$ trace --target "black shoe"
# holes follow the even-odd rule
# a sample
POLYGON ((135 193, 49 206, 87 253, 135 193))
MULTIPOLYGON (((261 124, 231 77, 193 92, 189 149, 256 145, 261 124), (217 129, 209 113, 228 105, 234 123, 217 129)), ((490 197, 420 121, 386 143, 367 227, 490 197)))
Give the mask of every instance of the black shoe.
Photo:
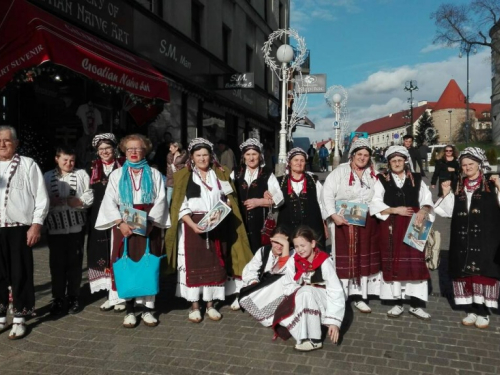
POLYGON ((50 309, 50 315, 56 316, 61 315, 64 313, 63 306, 63 300, 60 298, 56 298, 52 301, 52 305, 50 309))
POLYGON ((71 314, 76 314, 80 312, 81 312, 82 308, 80 307, 79 302, 77 297, 69 297, 68 302, 68 313, 71 314))

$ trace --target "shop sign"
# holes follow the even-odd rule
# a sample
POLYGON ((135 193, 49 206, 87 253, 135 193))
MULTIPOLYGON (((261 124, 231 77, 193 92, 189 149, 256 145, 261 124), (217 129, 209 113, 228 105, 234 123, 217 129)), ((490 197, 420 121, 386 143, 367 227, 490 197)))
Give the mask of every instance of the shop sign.
POLYGON ((32 3, 39 6, 53 14, 56 14, 68 18, 87 29, 107 38, 115 43, 129 47, 133 46, 134 25, 133 21, 134 15, 134 9, 129 5, 121 1, 115 0, 86 0, 82 1, 62 0, 28 0, 32 3))
POLYGON ((247 73, 225 74, 220 76, 219 82, 221 83, 218 89, 243 89, 254 88, 254 73, 249 72, 247 73))
POLYGON ((301 77, 295 75, 295 90, 299 93, 326 93, 326 74, 312 74, 310 75, 304 75, 301 77))
POLYGON ((137 11, 134 16, 134 51, 148 58, 158 66, 164 68, 165 70, 174 72, 191 81, 194 75, 210 74, 210 59, 204 54, 194 47, 189 45, 182 37, 177 35, 155 20, 148 17, 137 11))

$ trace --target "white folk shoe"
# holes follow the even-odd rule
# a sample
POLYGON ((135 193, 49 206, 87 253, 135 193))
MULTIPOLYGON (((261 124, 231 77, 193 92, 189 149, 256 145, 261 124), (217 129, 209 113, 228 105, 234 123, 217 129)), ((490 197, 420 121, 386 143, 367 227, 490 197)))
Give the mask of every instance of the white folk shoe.
POLYGON ((431 320, 431 315, 423 310, 422 308, 410 308, 409 313, 419 319, 427 321, 431 320))
POLYGON ((322 348, 322 344, 321 342, 317 343, 313 343, 313 342, 309 340, 305 340, 300 343, 301 344, 296 344, 294 348, 294 349, 298 351, 307 352, 315 350, 320 349, 322 348))
POLYGON ((372 311, 370 307, 363 301, 356 301, 355 303, 354 301, 354 306, 362 313, 371 313, 372 311))
POLYGON ((116 313, 120 313, 126 310, 126 308, 125 303, 120 303, 122 304, 118 304, 114 306, 114 312, 116 313))
POLYGON ((188 320, 191 322, 196 323, 200 323, 202 319, 201 314, 199 309, 193 309, 189 311, 188 320))
POLYGON ((142 320, 146 326, 150 327, 154 327, 158 325, 158 321, 153 315, 151 312, 146 312, 141 315, 142 320))
POLYGON ((473 313, 469 313, 463 320, 462 318, 462 325, 467 326, 473 326, 476 322, 478 318, 478 316, 477 315, 473 313))
POLYGON ((387 312, 387 316, 393 318, 399 318, 402 314, 404 311, 404 307, 402 306, 396 305, 387 312))
POLYGON ((488 328, 489 324, 489 316, 478 316, 476 321, 475 324, 476 327, 481 329, 485 329, 488 328))
POLYGON ((109 300, 107 300, 100 306, 100 310, 103 311, 109 311, 113 309, 113 306, 111 306, 109 300))
POLYGON ((210 307, 208 308, 207 308, 206 312, 210 320, 217 321, 221 320, 222 316, 215 308, 211 307, 210 307))
POLYGON ((230 310, 236 311, 240 310, 240 305, 238 299, 238 298, 237 296, 233 302, 230 307, 232 309, 230 310))
POLYGON ((126 315, 123 322, 123 326, 126 328, 134 328, 136 325, 137 321, 136 317, 134 313, 130 313, 126 315))
POLYGON ((0 332, 4 330, 5 329, 7 325, 7 320, 5 316, 4 318, 0 318, 0 332))
POLYGON ((21 338, 24 337, 26 330, 25 324, 23 323, 14 323, 8 337, 11 340, 16 340, 21 338))

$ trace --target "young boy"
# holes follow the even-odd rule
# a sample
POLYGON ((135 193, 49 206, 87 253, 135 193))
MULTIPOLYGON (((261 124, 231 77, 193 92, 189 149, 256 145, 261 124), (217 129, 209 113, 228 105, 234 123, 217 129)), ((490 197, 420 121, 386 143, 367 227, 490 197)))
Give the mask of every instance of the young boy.
POLYGON ((89 177, 85 170, 75 170, 75 154, 74 150, 60 146, 55 153, 56 168, 44 174, 44 180, 50 199, 50 210, 45 222, 48 230, 49 262, 51 277, 53 301, 50 311, 51 315, 59 315, 64 313, 64 299, 67 294, 68 299, 67 312, 73 314, 80 312, 81 308, 78 300, 82 275, 82 268, 84 245, 84 229, 86 218, 86 209, 93 203, 93 192, 89 187, 89 177))

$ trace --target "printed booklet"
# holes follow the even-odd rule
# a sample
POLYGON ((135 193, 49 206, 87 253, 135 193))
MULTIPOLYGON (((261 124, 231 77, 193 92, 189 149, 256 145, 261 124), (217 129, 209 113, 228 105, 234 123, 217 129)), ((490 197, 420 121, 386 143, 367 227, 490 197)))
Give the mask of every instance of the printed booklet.
POLYGON ((403 242, 408 245, 420 251, 423 251, 433 223, 428 220, 424 219, 420 226, 415 225, 416 214, 413 214, 412 218, 405 234, 403 242))
POLYGON ((227 204, 220 200, 197 224, 200 229, 204 232, 208 232, 218 226, 231 211, 231 208, 227 204))
POLYGON ((140 235, 145 236, 147 227, 147 213, 144 211, 135 209, 131 207, 120 206, 120 213, 122 216, 122 220, 128 224, 132 228, 132 232, 140 235))
POLYGON ((368 205, 363 203, 359 203, 346 201, 337 201, 335 205, 336 211, 339 216, 343 216, 347 220, 349 224, 354 225, 361 226, 365 226, 368 209, 368 205))

